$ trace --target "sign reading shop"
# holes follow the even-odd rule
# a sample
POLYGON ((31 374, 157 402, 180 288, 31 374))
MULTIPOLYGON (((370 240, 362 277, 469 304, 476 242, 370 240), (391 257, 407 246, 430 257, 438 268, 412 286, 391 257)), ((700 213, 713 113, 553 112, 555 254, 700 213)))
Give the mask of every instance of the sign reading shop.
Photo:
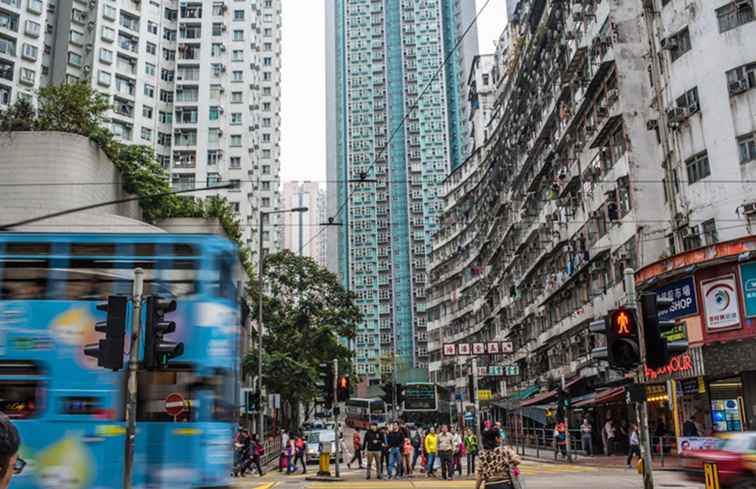
POLYGON ((693 277, 689 277, 676 281, 659 288, 656 291, 657 298, 670 298, 673 302, 667 309, 660 309, 659 314, 660 319, 666 321, 693 315, 698 312, 697 302, 693 277))

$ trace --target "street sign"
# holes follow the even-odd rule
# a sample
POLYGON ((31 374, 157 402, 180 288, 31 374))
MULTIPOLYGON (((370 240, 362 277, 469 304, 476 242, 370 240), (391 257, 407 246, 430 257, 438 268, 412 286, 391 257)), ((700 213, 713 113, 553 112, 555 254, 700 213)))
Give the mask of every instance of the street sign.
POLYGON ((437 394, 435 384, 427 383, 417 384, 406 384, 404 388, 404 411, 437 411, 437 394))
POLYGON ((719 479, 718 468, 716 463, 710 463, 706 462, 708 463, 704 463, 705 487, 707 489, 720 489, 720 484, 719 479))
POLYGON ((165 400, 165 411, 169 416, 176 417, 183 413, 185 409, 185 402, 184 397, 177 393, 172 393, 167 396, 165 400))
POLYGON ((491 390, 478 390, 478 399, 481 401, 490 401, 492 397, 492 393, 491 390))

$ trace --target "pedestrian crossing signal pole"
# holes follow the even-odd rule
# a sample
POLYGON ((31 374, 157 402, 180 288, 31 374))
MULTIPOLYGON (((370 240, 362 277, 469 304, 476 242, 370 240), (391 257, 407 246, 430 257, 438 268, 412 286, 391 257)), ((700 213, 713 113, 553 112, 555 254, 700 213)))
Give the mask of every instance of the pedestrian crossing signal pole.
POLYGON ((480 443, 482 439, 481 436, 480 408, 478 386, 478 379, 477 358, 472 359, 473 398, 475 413, 474 419, 476 436, 480 443))
MULTIPOLYGON (((640 401, 635 403, 635 408, 638 421, 638 429, 640 437, 641 451, 641 455, 643 467, 643 475, 644 489, 654 489, 654 483, 652 469, 651 446, 650 448, 648 413, 646 401, 640 401)), ((637 296, 635 284, 635 271, 631 268, 624 269, 624 283, 627 296, 628 305, 634 309, 637 305, 637 296)), ((641 361, 635 376, 635 382, 640 385, 644 385, 641 382, 646 359, 646 354, 645 341, 640 341, 640 355, 641 361)), ((639 338, 645 338, 642 329, 639 333, 639 338)), ((638 327, 643 328, 642 324, 638 327)))
MULTIPOLYGON (((339 406, 338 383, 339 382, 333 381, 334 397, 333 409, 334 423, 335 447, 335 476, 339 478, 340 474, 339 460, 341 449, 340 429, 339 422, 339 406)), ((334 359, 333 371, 334 373, 334 379, 339 379, 338 359, 334 359)))

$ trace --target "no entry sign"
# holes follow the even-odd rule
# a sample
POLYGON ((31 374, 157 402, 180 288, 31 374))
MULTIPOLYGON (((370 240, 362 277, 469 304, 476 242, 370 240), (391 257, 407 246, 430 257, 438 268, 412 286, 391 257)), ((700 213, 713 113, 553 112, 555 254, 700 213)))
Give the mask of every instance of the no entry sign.
POLYGON ((165 412, 172 417, 176 417, 184 412, 185 408, 185 400, 180 394, 176 393, 172 393, 167 396, 165 400, 165 412))

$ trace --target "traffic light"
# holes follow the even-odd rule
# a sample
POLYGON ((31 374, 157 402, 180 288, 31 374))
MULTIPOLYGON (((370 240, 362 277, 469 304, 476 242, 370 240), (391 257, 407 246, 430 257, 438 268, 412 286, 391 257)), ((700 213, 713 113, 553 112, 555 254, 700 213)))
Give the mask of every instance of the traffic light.
POLYGON ((683 353, 689 348, 687 340, 668 341, 666 336, 675 329, 676 325, 675 321, 660 319, 659 306, 662 306, 665 310, 675 302, 670 298, 657 298, 656 292, 642 294, 642 313, 646 354, 646 364, 653 369, 663 368, 669 363, 673 356, 683 353))
POLYGON ((396 384, 396 391, 397 407, 401 406, 404 401, 404 385, 400 384, 396 384))
POLYGON ((608 323, 607 340, 609 362, 614 368, 630 370, 634 368, 640 364, 639 334, 637 325, 635 308, 621 308, 610 311, 608 323))
POLYGON ((244 392, 245 396, 245 410, 247 414, 257 412, 259 408, 260 404, 261 394, 259 390, 248 390, 244 392))
POLYGON ((98 310, 106 311, 107 315, 106 320, 96 322, 95 327, 96 332, 105 333, 105 339, 101 339, 97 344, 90 344, 85 346, 84 351, 85 355, 96 358, 99 366, 117 371, 123 367, 123 363, 125 344, 126 321, 128 298, 124 296, 109 296, 107 302, 96 306, 98 310))
POLYGON ((184 344, 164 340, 165 335, 175 332, 176 326, 174 322, 165 320, 165 314, 176 310, 176 300, 165 301, 152 295, 146 298, 146 315, 143 364, 146 370, 166 369, 169 360, 184 354, 184 344))
POLYGON ((345 375, 339 377, 337 384, 337 402, 344 402, 348 401, 351 393, 351 387, 349 377, 345 375))
POLYGON ((334 375, 333 364, 329 362, 319 364, 320 368, 319 374, 321 389, 321 394, 323 398, 326 409, 330 409, 333 405, 334 401, 334 375))
POLYGON ((476 394, 474 388, 474 376, 471 374, 469 374, 467 379, 468 397, 469 402, 470 402, 474 403, 476 398, 475 395, 476 394))

